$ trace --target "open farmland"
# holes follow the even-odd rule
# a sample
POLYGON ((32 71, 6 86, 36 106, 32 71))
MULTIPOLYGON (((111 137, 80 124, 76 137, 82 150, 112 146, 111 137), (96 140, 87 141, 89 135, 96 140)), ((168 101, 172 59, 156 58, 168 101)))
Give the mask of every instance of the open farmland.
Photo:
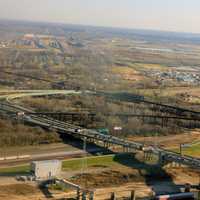
MULTIPOLYGON (((193 185, 199 184, 199 170, 191 167, 198 168, 200 153, 199 137, 200 129, 200 86, 200 54, 199 41, 179 35, 166 39, 165 33, 129 31, 127 30, 57 24, 24 23, 16 22, 6 25, 0 21, 4 28, 0 33, 0 152, 0 199, 7 200, 7 196, 17 200, 48 199, 47 194, 34 182, 28 181, 24 183, 16 180, 16 176, 31 176, 30 161, 34 160, 51 159, 62 160, 62 171, 59 178, 66 179, 87 189, 93 189, 97 192, 98 198, 110 198, 110 192, 114 192, 137 190, 137 197, 144 197, 156 194, 174 193, 184 189, 186 183, 193 185), (191 144, 191 146, 183 149, 183 154, 194 158, 182 156, 179 152, 181 144, 191 144), (183 165, 178 167, 173 165, 178 160, 183 165), (20 155, 29 157, 21 160, 20 155)), ((56 183, 48 187, 53 199, 65 198, 69 191, 62 188, 56 183)))

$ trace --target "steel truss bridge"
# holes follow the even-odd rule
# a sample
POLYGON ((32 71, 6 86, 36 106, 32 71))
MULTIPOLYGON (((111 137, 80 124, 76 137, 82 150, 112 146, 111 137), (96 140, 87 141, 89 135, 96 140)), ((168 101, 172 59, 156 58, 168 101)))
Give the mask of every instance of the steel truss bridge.
MULTIPOLYGON (((177 116, 171 116, 157 115, 141 114, 121 113, 115 113, 111 114, 106 112, 105 116, 111 116, 118 117, 125 121, 126 121, 130 118, 136 118, 141 119, 143 123, 152 124, 158 124, 162 126, 163 127, 174 127, 176 126, 190 129, 191 128, 199 128, 200 126, 200 119, 195 117, 177 116)), ((76 124, 78 124, 82 126, 87 126, 88 123, 92 123, 91 124, 95 121, 96 117, 96 113, 87 111, 81 111, 77 112, 26 112, 26 115, 38 116, 43 117, 48 117, 56 119, 60 121, 76 122, 76 124)), ((10 112, 9 115, 17 116, 19 114, 16 112, 10 112)))
MULTIPOLYGON (((93 142, 102 142, 107 148, 111 145, 116 145, 120 146, 129 151, 147 151, 159 155, 160 164, 163 164, 167 162, 174 162, 178 163, 199 169, 200 169, 200 159, 195 158, 188 156, 183 156, 177 153, 173 152, 161 148, 151 147, 153 146, 147 147, 143 145, 143 144, 126 140, 113 136, 105 135, 93 130, 87 129, 81 128, 83 127, 73 125, 69 123, 56 120, 50 117, 46 116, 35 115, 35 113, 25 108, 9 103, 0 103, 0 113, 12 117, 14 116, 9 113, 24 113, 29 112, 29 114, 24 114, 20 116, 19 115, 19 119, 26 123, 39 126, 45 128, 52 128, 58 132, 68 134, 74 137, 82 139, 86 139, 93 142)), ((16 117, 15 115, 15 120, 17 120, 16 117)))

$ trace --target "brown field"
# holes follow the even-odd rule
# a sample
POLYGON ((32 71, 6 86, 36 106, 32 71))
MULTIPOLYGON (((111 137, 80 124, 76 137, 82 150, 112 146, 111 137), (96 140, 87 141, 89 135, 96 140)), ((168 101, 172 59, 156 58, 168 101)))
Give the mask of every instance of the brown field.
MULTIPOLYGON (((183 185, 183 188, 186 183, 195 184, 199 184, 199 172, 186 168, 166 168, 164 173, 162 176, 158 175, 153 176, 149 176, 143 167, 145 166, 141 164, 140 168, 135 167, 135 168, 120 165, 107 168, 99 166, 88 168, 82 176, 80 176, 80 171, 70 172, 73 177, 72 183, 73 182, 81 185, 85 188, 95 190, 95 199, 105 199, 110 198, 111 192, 115 192, 118 197, 125 197, 129 196, 131 190, 135 190, 137 197, 143 197, 150 196, 155 193, 172 192, 179 192, 179 187, 176 185, 183 185)), ((15 181, 4 182, 3 186, 0 180, 0 200, 8 200, 12 199, 21 200, 44 200, 48 199, 40 189, 35 185, 27 183, 18 183, 15 181)), ((51 199, 58 199, 66 197, 70 197, 74 193, 68 190, 64 191, 56 190, 51 188, 50 193, 51 199)))
POLYGON ((120 75, 123 78, 121 79, 132 81, 138 81, 143 79, 144 77, 137 71, 130 67, 122 66, 116 66, 112 68, 112 73, 120 75))
MULTIPOLYGON (((191 131, 187 133, 171 135, 167 136, 163 136, 145 137, 137 137, 139 136, 133 137, 134 136, 129 137, 130 140, 135 141, 141 142, 146 144, 149 145, 157 145, 167 149, 170 149, 179 148, 180 144, 187 143, 195 142, 200 140, 200 130, 194 130, 196 131, 191 131)), ((200 157, 200 153, 199 151, 199 155, 200 157)))

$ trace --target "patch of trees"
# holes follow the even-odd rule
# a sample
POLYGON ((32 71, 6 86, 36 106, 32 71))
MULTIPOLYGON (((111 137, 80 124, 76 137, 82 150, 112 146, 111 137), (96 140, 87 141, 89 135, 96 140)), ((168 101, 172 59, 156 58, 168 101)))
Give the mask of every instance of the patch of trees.
POLYGON ((12 123, 11 121, 3 119, 0 119, 0 146, 2 147, 17 146, 36 145, 44 143, 52 143, 59 142, 60 140, 59 134, 58 134, 54 132, 47 132, 42 129, 38 127, 30 127, 19 124, 12 123))
POLYGON ((26 107, 35 108, 36 111, 53 112, 71 112, 69 111, 78 112, 83 112, 88 111, 96 114, 92 122, 86 118, 80 120, 79 124, 77 124, 77 121, 70 121, 68 122, 89 128, 95 129, 104 128, 108 128, 111 134, 121 137, 125 137, 129 135, 154 136, 152 135, 166 135, 180 133, 184 130, 176 124, 174 120, 168 120, 168 124, 163 124, 161 119, 151 119, 139 117, 131 117, 123 116, 123 113, 127 113, 139 115, 162 115, 158 112, 153 112, 149 106, 144 104, 139 104, 120 102, 108 101, 104 98, 100 97, 85 95, 80 96, 76 95, 71 96, 49 96, 48 98, 42 97, 37 97, 33 98, 29 97, 22 100, 26 107), (115 131, 114 128, 115 126, 122 127, 122 131, 115 131), (118 114, 122 113, 122 116, 118 116, 118 114))

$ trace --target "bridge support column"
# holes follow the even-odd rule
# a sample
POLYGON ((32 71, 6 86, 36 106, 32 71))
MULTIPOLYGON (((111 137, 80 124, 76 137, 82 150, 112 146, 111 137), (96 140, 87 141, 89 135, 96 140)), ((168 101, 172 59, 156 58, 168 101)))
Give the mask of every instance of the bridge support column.
POLYGON ((79 187, 77 190, 77 198, 75 199, 80 200, 81 195, 79 187))
POLYGON ((126 150, 126 147, 124 145, 123 147, 123 151, 125 154, 126 150))
POLYGON ((83 191, 82 194, 82 200, 86 200, 87 196, 86 198, 86 191, 83 191))
POLYGON ((136 199, 136 195, 134 190, 132 191, 131 192, 130 200, 135 200, 136 199))
POLYGON ((165 164, 165 159, 163 154, 162 153, 159 153, 158 157, 159 155, 158 163, 161 167, 162 166, 165 164))
POLYGON ((94 192, 92 191, 90 191, 89 196, 89 200, 94 200, 94 192))
POLYGON ((172 162, 171 164, 173 168, 180 168, 181 166, 181 164, 177 162, 172 162))
POLYGON ((149 161, 149 152, 148 151, 144 151, 144 161, 149 161))
POLYGON ((114 191, 113 193, 112 191, 110 200, 116 200, 116 197, 114 191))
POLYGON ((129 152, 129 147, 124 147, 124 152, 127 153, 129 152))
POLYGON ((153 156, 151 152, 145 151, 144 154, 144 161, 151 161, 152 160, 152 156, 153 156))
POLYGON ((99 141, 94 139, 94 143, 97 145, 100 145, 99 141))
POLYGON ((108 142, 104 142, 104 148, 108 149, 109 147, 109 143, 108 142))

